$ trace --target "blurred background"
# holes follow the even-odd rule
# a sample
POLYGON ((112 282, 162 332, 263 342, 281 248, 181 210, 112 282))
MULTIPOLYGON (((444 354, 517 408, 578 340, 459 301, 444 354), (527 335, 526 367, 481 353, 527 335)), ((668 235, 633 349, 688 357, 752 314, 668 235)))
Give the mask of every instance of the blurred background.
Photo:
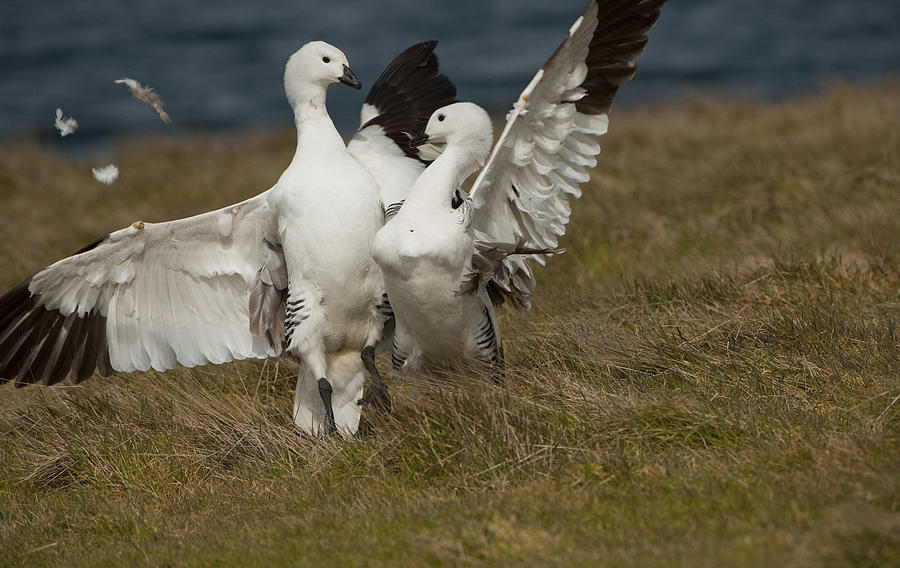
MULTIPOLYGON (((292 116, 283 95, 281 80, 285 59, 307 40, 323 39, 344 50, 364 84, 363 94, 336 85, 329 90, 329 109, 339 129, 347 132, 355 128, 365 92, 393 56, 412 43, 437 38, 442 69, 457 84, 459 97, 503 113, 587 5, 585 0, 457 0, 451 3, 416 0, 330 2, 302 0, 216 1, 147 0, 137 1, 99 0, 83 1, 5 0, 0 6, 0 145, 31 138, 70 153, 93 154, 115 146, 116 140, 149 134, 223 133, 262 128, 290 129, 292 116), (164 100, 175 124, 165 127, 151 108, 131 99, 126 87, 112 83, 125 75, 151 85, 164 100), (80 122, 77 134, 60 140, 52 124, 57 106, 80 122)), ((672 0, 653 31, 636 80, 621 90, 617 105, 677 99, 699 92, 777 99, 817 91, 834 81, 875 82, 900 73, 900 2, 883 0, 672 0)))

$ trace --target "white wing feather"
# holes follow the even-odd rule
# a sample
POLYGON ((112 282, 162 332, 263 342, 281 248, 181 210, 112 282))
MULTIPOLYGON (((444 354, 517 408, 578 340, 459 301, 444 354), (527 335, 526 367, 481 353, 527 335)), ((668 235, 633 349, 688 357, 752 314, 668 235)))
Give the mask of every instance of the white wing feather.
POLYGON ((250 334, 248 307, 250 289, 270 252, 264 241, 276 242, 276 224, 265 193, 242 203, 186 219, 162 223, 139 222, 111 234, 92 250, 61 260, 32 277, 28 290, 49 310, 57 310, 63 318, 75 312, 81 317, 94 312, 105 318, 111 368, 118 371, 165 370, 180 364, 190 366, 248 358, 261 358, 278 354, 278 346, 271 346, 266 338, 250 334))
POLYGON ((509 113, 505 127, 485 167, 476 180, 469 198, 472 208, 472 227, 478 240, 513 242, 524 235, 532 245, 542 248, 555 248, 569 218, 568 195, 580 195, 579 184, 590 179, 585 167, 595 164, 593 158, 600 146, 586 135, 601 135, 606 132, 607 114, 580 117, 573 102, 579 96, 580 78, 584 78, 588 45, 596 24, 596 6, 593 2, 587 12, 576 24, 554 58, 549 68, 539 70, 509 113), (576 140, 574 144, 567 144, 569 136, 576 140))
MULTIPOLYGON (((571 28, 567 37, 522 93, 507 116, 506 125, 487 163, 475 181, 467 202, 473 233, 477 241, 512 243, 523 241, 536 248, 555 249, 570 217, 569 196, 581 197, 580 185, 591 179, 588 169, 595 166, 600 147, 593 137, 603 135, 608 125, 608 107, 618 86, 631 78, 636 68, 634 61, 646 42, 646 30, 653 25, 665 0, 641 0, 631 3, 602 0, 592 2, 571 28)), ((534 282, 526 257, 510 256, 503 261, 505 271, 493 280, 522 307, 528 307, 534 282)), ((542 265, 544 256, 535 256, 542 265)))

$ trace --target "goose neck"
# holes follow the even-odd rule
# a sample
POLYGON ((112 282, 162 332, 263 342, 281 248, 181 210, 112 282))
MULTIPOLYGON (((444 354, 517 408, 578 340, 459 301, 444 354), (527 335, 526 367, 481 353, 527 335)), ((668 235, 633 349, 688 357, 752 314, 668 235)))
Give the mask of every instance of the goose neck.
POLYGON ((408 200, 426 206, 436 206, 448 209, 455 192, 461 185, 477 168, 470 155, 459 148, 449 145, 444 151, 420 176, 408 200))
POLYGON ((292 103, 297 134, 298 152, 301 148, 308 149, 343 150, 345 146, 328 113, 326 106, 325 89, 318 86, 311 86, 312 88, 301 91, 292 103))

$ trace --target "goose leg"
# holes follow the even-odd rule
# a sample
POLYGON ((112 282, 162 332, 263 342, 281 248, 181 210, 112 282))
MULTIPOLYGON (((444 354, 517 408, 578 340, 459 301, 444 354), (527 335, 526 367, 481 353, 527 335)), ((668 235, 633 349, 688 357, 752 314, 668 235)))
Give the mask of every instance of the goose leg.
POLYGON ((335 420, 332 403, 332 387, 328 380, 325 377, 318 379, 318 389, 326 410, 326 418, 323 430, 324 434, 329 435, 336 430, 335 420))
POLYGON ((387 386, 384 382, 375 364, 375 351, 373 346, 367 346, 362 350, 361 357, 366 369, 372 377, 372 381, 365 393, 363 398, 358 401, 358 404, 370 404, 375 408, 382 411, 390 412, 391 408, 390 398, 387 386))

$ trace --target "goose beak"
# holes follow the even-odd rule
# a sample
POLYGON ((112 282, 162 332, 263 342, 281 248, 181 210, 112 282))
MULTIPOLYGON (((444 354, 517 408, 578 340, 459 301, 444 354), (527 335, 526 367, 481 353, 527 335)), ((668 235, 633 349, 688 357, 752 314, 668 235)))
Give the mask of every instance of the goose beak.
POLYGON ((350 69, 347 65, 343 65, 343 75, 338 79, 341 83, 351 87, 358 90, 362 88, 362 84, 358 78, 350 69))
POLYGON ((418 134, 412 137, 409 142, 409 148, 415 148, 421 146, 429 142, 429 136, 423 131, 418 134))

